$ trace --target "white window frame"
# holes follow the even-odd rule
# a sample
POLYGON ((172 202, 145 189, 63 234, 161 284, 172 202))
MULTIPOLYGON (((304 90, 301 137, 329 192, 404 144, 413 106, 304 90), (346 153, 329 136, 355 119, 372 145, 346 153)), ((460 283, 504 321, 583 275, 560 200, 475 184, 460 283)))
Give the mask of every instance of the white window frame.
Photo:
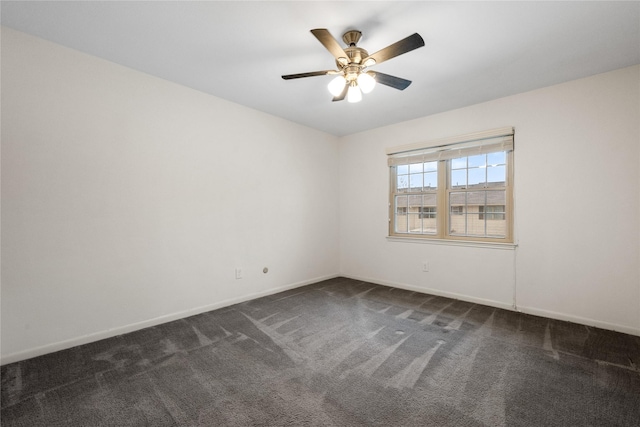
POLYGON ((431 241, 443 241, 501 243, 513 244, 514 240, 513 231, 513 145, 514 129, 510 127, 496 129, 433 141, 400 146, 387 149, 390 182, 389 193, 389 221, 388 234, 390 238, 413 240, 420 239, 431 241), (504 188, 505 194, 505 212, 506 228, 504 237, 465 235, 454 235, 449 232, 451 216, 449 205, 449 195, 452 190, 449 180, 451 159, 479 154, 484 154, 502 151, 506 152, 506 180, 504 188), (436 233, 396 232, 395 199, 396 195, 418 195, 418 192, 396 192, 397 181, 396 166, 414 162, 431 162, 438 161, 438 184, 436 192, 436 233))

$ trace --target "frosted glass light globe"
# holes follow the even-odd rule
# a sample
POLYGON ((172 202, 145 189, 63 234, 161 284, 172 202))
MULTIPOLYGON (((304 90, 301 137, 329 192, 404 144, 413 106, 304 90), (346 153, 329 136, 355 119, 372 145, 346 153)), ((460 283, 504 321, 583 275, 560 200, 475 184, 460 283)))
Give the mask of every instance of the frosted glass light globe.
POLYGON ((347 95, 347 100, 349 103, 353 103, 360 102, 362 99, 362 94, 360 89, 354 81, 349 87, 347 95))
POLYGON ((330 93, 334 96, 338 96, 343 92, 345 84, 346 84, 346 79, 341 75, 339 75, 331 81, 328 85, 328 89, 330 93))
POLYGON ((362 73, 358 76, 357 81, 358 85, 360 88, 362 92, 366 94, 371 92, 374 88, 376 84, 376 82, 374 78, 370 75, 366 73, 362 73))

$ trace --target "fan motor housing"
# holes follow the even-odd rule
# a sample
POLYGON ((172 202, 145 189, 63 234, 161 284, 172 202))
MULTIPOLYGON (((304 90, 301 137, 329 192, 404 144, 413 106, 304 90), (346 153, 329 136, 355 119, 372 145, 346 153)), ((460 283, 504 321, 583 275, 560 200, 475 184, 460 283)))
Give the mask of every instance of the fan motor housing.
POLYGON ((350 62, 354 63, 361 64, 363 60, 369 56, 367 51, 365 49, 358 47, 353 46, 355 47, 349 47, 345 49, 345 53, 349 56, 350 62))
MULTIPOLYGON (((348 47, 344 49, 344 50, 347 55, 349 60, 349 64, 361 64, 363 60, 369 56, 367 51, 365 49, 358 47, 354 46, 352 47, 348 47)), ((343 68, 343 65, 336 61, 338 68, 343 68)))
MULTIPOLYGON (((349 61, 349 66, 355 64, 360 65, 363 60, 369 56, 367 51, 365 49, 355 46, 361 38, 362 34, 359 30, 350 30, 343 34, 343 41, 348 45, 343 51, 347 54, 349 61)), ((345 66, 338 61, 335 61, 339 68, 344 68, 345 66)))

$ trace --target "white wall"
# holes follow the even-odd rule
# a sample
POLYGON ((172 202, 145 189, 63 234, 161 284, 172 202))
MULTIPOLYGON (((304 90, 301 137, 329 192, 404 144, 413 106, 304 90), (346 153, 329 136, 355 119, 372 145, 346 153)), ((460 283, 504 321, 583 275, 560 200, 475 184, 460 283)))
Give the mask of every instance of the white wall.
POLYGON ((334 276, 338 273, 337 138, 5 28, 2 32, 2 340, 2 363, 10 362, 184 316, 286 288, 334 276), (235 280, 235 267, 244 269, 244 279, 235 280))
POLYGON ((342 275, 504 307, 515 306, 522 311, 640 335, 640 174, 640 67, 636 66, 346 137, 340 141, 340 270, 342 275), (509 250, 387 241, 388 179, 385 151, 387 147, 469 133, 506 126, 515 127, 515 204, 517 249, 509 250), (430 272, 421 272, 421 263, 425 260, 430 262, 430 272))

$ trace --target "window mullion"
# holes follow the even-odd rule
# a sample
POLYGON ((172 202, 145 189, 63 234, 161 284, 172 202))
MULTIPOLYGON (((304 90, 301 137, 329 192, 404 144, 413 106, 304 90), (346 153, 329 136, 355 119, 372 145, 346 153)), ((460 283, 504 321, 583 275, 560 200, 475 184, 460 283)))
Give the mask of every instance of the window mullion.
POLYGON ((396 213, 396 198, 398 194, 397 185, 397 166, 391 166, 390 181, 389 208, 388 212, 389 218, 388 223, 389 235, 392 235, 396 233, 397 214, 396 213))
POLYGON ((448 234, 447 230, 449 225, 448 190, 449 184, 447 179, 448 175, 449 162, 445 160, 438 161, 438 181, 436 203, 436 226, 438 238, 443 238, 448 234))

